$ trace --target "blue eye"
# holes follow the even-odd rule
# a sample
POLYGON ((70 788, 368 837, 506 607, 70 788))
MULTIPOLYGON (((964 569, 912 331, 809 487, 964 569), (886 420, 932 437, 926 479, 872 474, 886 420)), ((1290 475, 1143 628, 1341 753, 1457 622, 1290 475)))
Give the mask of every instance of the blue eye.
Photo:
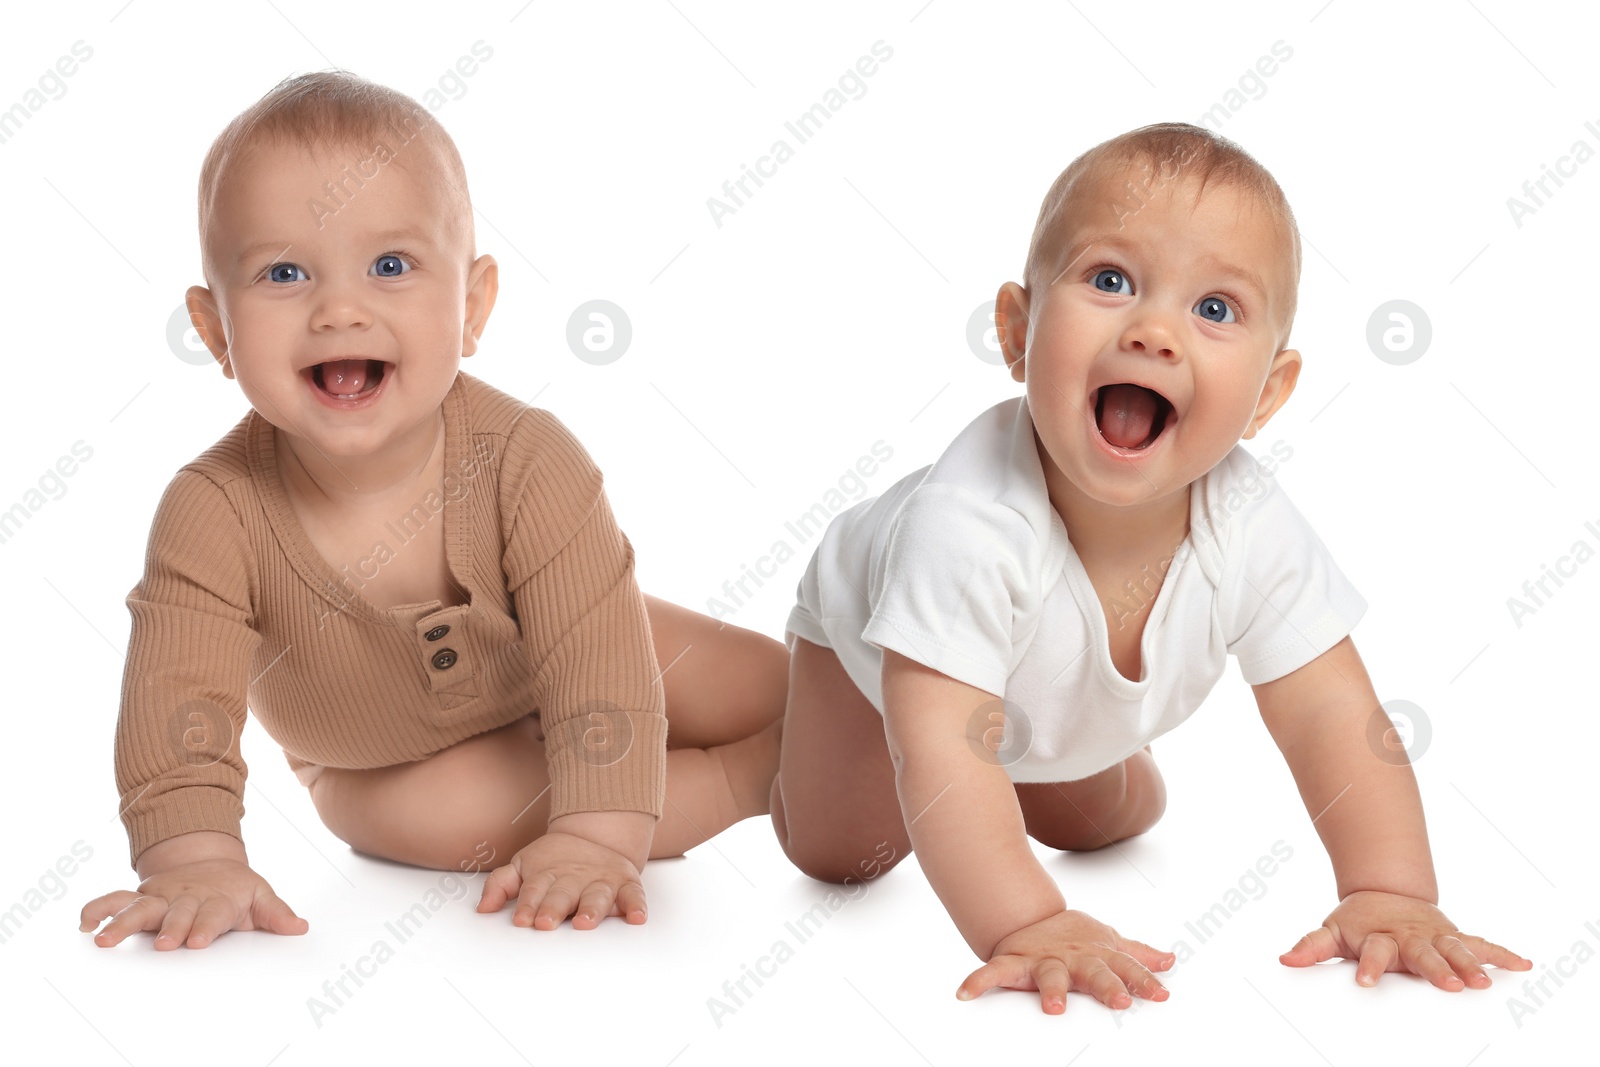
POLYGON ((1231 323, 1235 321, 1233 309, 1226 301, 1217 296, 1209 296, 1198 303, 1195 309, 1201 316, 1220 324, 1231 323), (1218 314, 1226 317, 1212 318, 1212 314, 1218 314))
POLYGON ((394 254, 384 254, 374 261, 374 273, 382 277, 397 277, 413 268, 401 258, 394 254))
POLYGON ((279 273, 285 271, 292 272, 302 270, 295 265, 287 263, 278 263, 269 267, 265 274, 270 281, 286 283, 301 280, 291 276, 286 278, 279 273))
POLYGON ((1122 272, 1112 268, 1107 268, 1099 271, 1094 275, 1093 282, 1098 291, 1124 294, 1130 290, 1122 288, 1127 285, 1127 281, 1122 272), (1104 288, 1103 282, 1110 284, 1111 288, 1104 288))

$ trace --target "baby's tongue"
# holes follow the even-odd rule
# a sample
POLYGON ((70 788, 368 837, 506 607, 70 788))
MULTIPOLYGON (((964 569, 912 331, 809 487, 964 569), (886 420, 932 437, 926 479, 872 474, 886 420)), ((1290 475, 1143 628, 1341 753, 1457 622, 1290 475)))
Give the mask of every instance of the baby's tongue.
POLYGON ((330 393, 348 395, 365 391, 369 384, 369 375, 370 361, 365 359, 348 359, 327 362, 322 365, 322 376, 325 389, 330 393))
POLYGON ((1099 423, 1102 434, 1109 443, 1120 448, 1130 448, 1140 445, 1149 436, 1156 414, 1156 396, 1145 388, 1129 384, 1103 386, 1100 392, 1101 415, 1099 423))

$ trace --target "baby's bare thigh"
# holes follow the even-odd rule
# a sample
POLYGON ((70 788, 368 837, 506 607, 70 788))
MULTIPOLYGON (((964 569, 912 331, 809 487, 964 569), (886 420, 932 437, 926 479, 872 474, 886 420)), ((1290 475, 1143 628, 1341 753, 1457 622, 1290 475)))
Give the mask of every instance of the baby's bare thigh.
POLYGON ((357 851, 413 865, 444 870, 488 870, 508 862, 513 854, 546 831, 550 806, 545 756, 537 719, 530 715, 507 725, 464 740, 419 761, 368 770, 325 768, 309 786, 313 803, 328 829, 357 851))
POLYGON ((785 853, 804 873, 823 881, 864 880, 886 871, 911 851, 898 797, 881 715, 853 684, 833 651, 797 637, 791 656, 790 680, 779 768, 771 799, 774 827, 785 853))

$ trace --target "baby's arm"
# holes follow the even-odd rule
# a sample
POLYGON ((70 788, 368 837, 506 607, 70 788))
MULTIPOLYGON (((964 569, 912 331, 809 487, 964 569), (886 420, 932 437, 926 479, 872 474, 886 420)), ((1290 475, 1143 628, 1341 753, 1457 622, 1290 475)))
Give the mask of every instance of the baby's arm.
POLYGON ((266 929, 285 934, 305 933, 307 926, 248 864, 240 832, 246 769, 238 741, 246 720, 246 694, 253 653, 260 641, 254 627, 248 541, 224 490, 203 474, 187 468, 176 475, 161 499, 151 526, 144 576, 127 598, 132 620, 114 748, 114 770, 133 863, 140 880, 137 891, 117 890, 90 901, 80 912, 80 929, 87 931, 112 916, 94 940, 102 947, 114 946, 137 931, 158 931, 154 948, 203 947, 230 929, 266 929))
POLYGON ((1409 761, 1393 763, 1374 752, 1368 740, 1369 721, 1381 705, 1349 636, 1312 662, 1276 680, 1253 686, 1263 720, 1284 756, 1335 869, 1339 905, 1320 928, 1311 932, 1280 958, 1288 966, 1306 966, 1335 957, 1358 959, 1357 982, 1371 986, 1385 970, 1410 971, 1449 991, 1491 984, 1480 963, 1516 970, 1530 969, 1531 962, 1497 945, 1460 932, 1437 907, 1438 893, 1417 783, 1409 761))
POLYGON ((570 432, 548 412, 529 410, 518 425, 507 513, 512 517, 503 564, 529 658, 536 672, 536 691, 550 775, 551 813, 546 832, 487 877, 478 911, 498 911, 508 899, 518 898, 512 922, 552 930, 571 915, 577 928, 591 928, 611 913, 633 924, 646 921, 646 899, 640 879, 663 803, 666 755, 665 699, 643 599, 635 579, 634 554, 608 503, 600 471, 570 432))
POLYGON ((882 666, 886 740, 896 768, 897 787, 912 846, 928 879, 971 949, 987 963, 965 979, 957 995, 966 1000, 995 985, 1039 991, 1045 1012, 1062 1013, 1068 989, 1086 990, 1114 1009, 1130 1006, 1129 990, 1151 999, 1166 999, 1166 990, 1147 968, 1164 969, 1172 964, 1171 954, 1125 938, 1083 913, 1067 910, 1061 892, 1031 851, 1014 787, 999 762, 981 759, 973 749, 969 731, 974 711, 996 697, 886 649, 882 666))

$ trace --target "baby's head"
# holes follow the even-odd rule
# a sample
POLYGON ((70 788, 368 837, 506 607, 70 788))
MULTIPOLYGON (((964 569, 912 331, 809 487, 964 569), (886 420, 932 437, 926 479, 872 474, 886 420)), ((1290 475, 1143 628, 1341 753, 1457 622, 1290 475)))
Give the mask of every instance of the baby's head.
POLYGON ((998 291, 996 319, 1002 350, 1013 377, 1024 382, 1051 493, 1128 508, 1170 500, 1217 464, 1242 438, 1251 438, 1293 392, 1301 356, 1286 347, 1296 306, 1301 254, 1297 227, 1281 190, 1269 173, 1234 143, 1198 126, 1162 123, 1132 131, 1097 145, 1072 162, 1047 192, 1031 241, 1022 286, 1009 281, 998 291))
POLYGON ((497 269, 491 256, 475 257, 473 216, 462 161, 450 136, 421 106, 405 95, 337 70, 288 78, 233 120, 216 139, 203 162, 199 186, 199 228, 205 284, 188 290, 190 317, 226 375, 237 380, 255 409, 295 443, 308 441, 332 462, 339 456, 371 455, 433 428, 462 356, 472 355, 496 295, 497 269))

